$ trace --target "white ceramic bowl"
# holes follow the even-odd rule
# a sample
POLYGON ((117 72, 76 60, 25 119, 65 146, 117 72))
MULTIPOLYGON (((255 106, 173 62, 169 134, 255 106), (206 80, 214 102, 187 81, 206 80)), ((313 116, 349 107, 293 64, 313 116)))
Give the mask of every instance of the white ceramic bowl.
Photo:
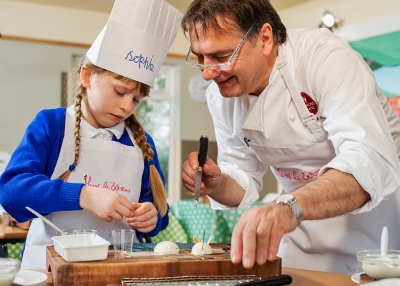
POLYGON ((17 274, 20 269, 20 261, 16 259, 6 258, 0 258, 0 286, 8 286, 13 284, 13 280, 14 280, 17 274))
POLYGON ((400 250, 388 250, 386 256, 382 257, 380 250, 364 250, 357 253, 357 259, 360 263, 362 268, 368 276, 375 279, 392 278, 400 278, 400 250))

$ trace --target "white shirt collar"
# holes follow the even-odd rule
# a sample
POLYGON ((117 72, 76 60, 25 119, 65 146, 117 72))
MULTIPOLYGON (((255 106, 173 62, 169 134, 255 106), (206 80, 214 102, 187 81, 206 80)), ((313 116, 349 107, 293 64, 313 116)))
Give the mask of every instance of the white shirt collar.
POLYGON ((96 128, 91 125, 82 117, 81 122, 81 136, 87 138, 95 138, 93 139, 99 138, 103 139, 112 140, 113 135, 118 139, 120 139, 124 131, 125 127, 125 122, 123 121, 114 126, 107 128, 96 128))

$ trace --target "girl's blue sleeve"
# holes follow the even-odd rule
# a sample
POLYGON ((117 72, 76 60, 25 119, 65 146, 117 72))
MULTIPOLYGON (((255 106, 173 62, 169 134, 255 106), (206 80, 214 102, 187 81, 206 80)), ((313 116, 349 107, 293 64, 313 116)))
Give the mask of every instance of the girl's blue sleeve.
MULTIPOLYGON (((145 161, 144 170, 142 178, 142 184, 141 193, 139 198, 139 202, 155 202, 151 191, 150 182, 150 178, 149 174, 150 172, 149 163, 145 161)), ((145 235, 152 237, 156 236, 159 232, 163 230, 168 226, 169 220, 168 215, 168 211, 164 216, 158 215, 158 219, 157 224, 155 229, 145 235)), ((154 142, 150 135, 146 133, 147 141, 153 150, 154 154, 153 159, 153 163, 158 171, 165 185, 165 180, 161 168, 156 149, 154 142)), ((138 237, 141 237, 146 234, 137 232, 138 237)))
POLYGON ((84 184, 70 183, 63 182, 61 179, 50 179, 54 170, 58 157, 64 135, 65 119, 65 108, 57 108, 59 109, 46 110, 40 111, 27 128, 22 140, 13 153, 5 171, 0 178, 0 203, 5 210, 14 218, 19 222, 25 222, 36 217, 24 207, 29 206, 44 215, 57 211, 64 210, 80 210, 79 199, 81 189, 84 184))

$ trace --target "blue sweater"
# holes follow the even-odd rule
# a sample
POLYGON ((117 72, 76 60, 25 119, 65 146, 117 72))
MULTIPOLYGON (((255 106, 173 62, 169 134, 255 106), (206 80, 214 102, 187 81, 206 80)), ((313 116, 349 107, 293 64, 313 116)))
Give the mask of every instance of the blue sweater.
MULTIPOLYGON (((24 207, 29 206, 44 215, 59 211, 81 210, 79 199, 83 183, 77 183, 65 182, 60 179, 50 179, 52 175, 57 162, 64 136, 66 108, 53 109, 40 111, 28 127, 21 142, 13 153, 6 169, 0 178, 0 203, 5 210, 19 222, 24 222, 36 217, 24 207)), ((150 186, 149 175, 149 164, 145 160, 139 202, 154 202, 150 186)), ((168 213, 163 218, 159 215, 156 228, 145 235, 154 236, 168 226, 168 213)), ((154 152, 154 164, 164 180, 153 140, 146 132, 147 140, 154 152)), ((128 146, 134 146, 126 130, 119 140, 112 139, 128 146)), ((138 238, 144 235, 137 232, 138 238)))

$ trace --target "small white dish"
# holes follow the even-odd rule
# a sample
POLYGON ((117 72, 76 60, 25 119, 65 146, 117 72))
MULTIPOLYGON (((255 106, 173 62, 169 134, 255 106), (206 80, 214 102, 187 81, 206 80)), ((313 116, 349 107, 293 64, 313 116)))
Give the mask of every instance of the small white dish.
POLYGON ((361 283, 360 278, 361 274, 363 274, 366 272, 361 272, 359 273, 354 274, 351 276, 351 280, 357 284, 360 284, 361 283))
POLYGON ((25 286, 28 285, 33 285, 41 283, 47 280, 47 275, 41 272, 21 269, 17 274, 17 275, 12 283, 25 286))
POLYGON ((398 278, 387 278, 389 279, 384 279, 368 283, 368 286, 400 286, 400 279, 398 278))
POLYGON ((54 243, 54 248, 57 253, 65 260, 69 262, 87 261, 91 261, 102 260, 106 259, 108 255, 108 250, 110 243, 106 240, 98 235, 85 242, 79 236, 69 235, 64 235, 60 236, 55 236, 51 237, 54 243))

